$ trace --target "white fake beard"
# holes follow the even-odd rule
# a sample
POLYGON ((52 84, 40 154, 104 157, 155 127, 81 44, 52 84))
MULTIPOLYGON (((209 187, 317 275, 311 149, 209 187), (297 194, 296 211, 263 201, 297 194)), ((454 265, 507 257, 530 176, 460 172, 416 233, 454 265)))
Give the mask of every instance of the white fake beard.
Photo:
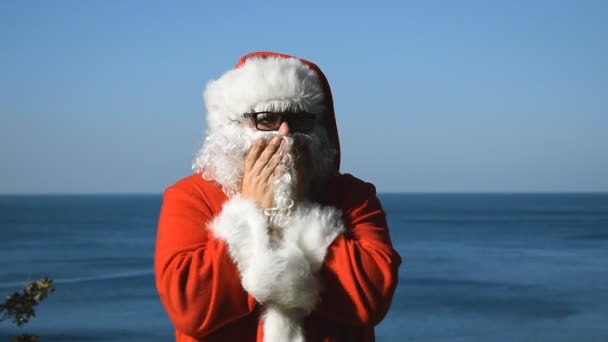
MULTIPOLYGON (((277 131, 268 132, 256 130, 242 126, 238 123, 230 123, 212 132, 208 132, 203 145, 196 157, 192 167, 195 172, 201 172, 204 179, 214 181, 220 185, 228 197, 232 197, 240 192, 246 156, 253 145, 260 138, 268 141, 273 137, 278 135, 277 131)), ((336 152, 330 142, 325 129, 317 125, 309 134, 295 133, 288 137, 280 136, 287 142, 286 156, 281 163, 281 174, 276 176, 274 180, 275 189, 274 194, 274 208, 265 209, 265 214, 270 217, 271 223, 278 227, 282 227, 286 222, 294 205, 296 180, 294 169, 303 154, 308 153, 310 157, 310 170, 297 170, 310 172, 311 186, 322 184, 334 171, 334 165, 336 152)))

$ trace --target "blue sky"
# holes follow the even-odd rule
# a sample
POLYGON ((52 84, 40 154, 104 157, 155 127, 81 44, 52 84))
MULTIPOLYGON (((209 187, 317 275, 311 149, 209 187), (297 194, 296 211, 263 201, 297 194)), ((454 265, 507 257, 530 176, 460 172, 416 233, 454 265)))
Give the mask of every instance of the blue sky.
POLYGON ((232 67, 240 55, 257 50, 278 51, 310 59, 322 67, 332 86, 342 144, 342 170, 374 183, 380 192, 608 191, 608 13, 608 1, 462 1, 328 2, 263 2, 41 1, 0 1, 0 7, 0 193, 54 193, 161 192, 167 186, 190 173, 191 160, 202 142, 205 125, 202 91, 206 83, 232 67))

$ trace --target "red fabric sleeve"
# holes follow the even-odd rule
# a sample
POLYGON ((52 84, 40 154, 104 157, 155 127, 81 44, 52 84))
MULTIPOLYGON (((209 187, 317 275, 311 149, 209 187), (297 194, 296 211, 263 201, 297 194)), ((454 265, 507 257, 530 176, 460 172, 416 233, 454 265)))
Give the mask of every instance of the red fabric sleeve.
POLYGON ((374 186, 347 175, 347 181, 333 193, 341 193, 341 206, 346 232, 338 236, 328 249, 321 273, 324 290, 322 294, 320 304, 317 308, 317 314, 333 320, 353 325, 376 325, 383 319, 389 309, 398 280, 398 269, 401 263, 401 258, 397 251, 393 249, 388 230, 385 214, 377 197, 374 186))
POLYGON ((155 258, 155 272, 157 288, 163 305, 176 329, 187 335, 200 338, 209 335, 220 328, 253 312, 256 305, 255 300, 245 292, 241 285, 239 275, 236 267, 228 254, 227 245, 222 241, 214 239, 206 226, 215 215, 213 207, 203 191, 196 191, 175 185, 165 191, 159 220, 155 258))

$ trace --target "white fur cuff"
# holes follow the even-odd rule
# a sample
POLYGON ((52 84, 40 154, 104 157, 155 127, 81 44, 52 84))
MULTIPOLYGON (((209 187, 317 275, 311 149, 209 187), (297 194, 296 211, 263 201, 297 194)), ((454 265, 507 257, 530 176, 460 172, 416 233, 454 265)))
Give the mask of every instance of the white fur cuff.
POLYGON ((337 209, 329 206, 325 207, 310 203, 303 203, 297 210, 290 220, 290 226, 286 233, 285 239, 289 241, 294 241, 306 256, 310 264, 311 272, 318 272, 322 265, 328 248, 337 236, 345 230, 340 211, 337 209))
POLYGON ((210 224, 210 228, 216 237, 227 242, 230 255, 240 272, 243 288, 261 303, 271 303, 286 308, 298 308, 310 313, 316 304, 319 290, 318 280, 311 270, 308 258, 295 242, 289 241, 282 241, 277 247, 271 247, 267 219, 260 208, 252 201, 235 196, 224 204, 222 211, 210 224))
POLYGON ((317 303, 319 287, 318 280, 314 273, 310 271, 310 265, 303 252, 292 243, 287 243, 277 249, 255 250, 253 260, 242 275, 242 283, 244 288, 260 302, 273 304, 287 309, 298 308, 310 313, 317 303))
POLYGON ((228 244, 230 255, 237 265, 241 274, 251 259, 254 249, 254 232, 258 232, 257 236, 263 233, 267 230, 267 219, 260 208, 253 201, 244 199, 237 195, 226 202, 223 206, 222 212, 213 220, 209 226, 216 238, 223 240, 228 244))

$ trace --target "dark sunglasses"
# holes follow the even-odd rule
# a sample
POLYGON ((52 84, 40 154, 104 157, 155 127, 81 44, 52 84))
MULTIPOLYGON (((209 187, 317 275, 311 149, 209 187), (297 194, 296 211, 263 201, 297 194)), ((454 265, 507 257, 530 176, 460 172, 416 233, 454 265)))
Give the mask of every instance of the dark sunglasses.
POLYGON ((311 131, 315 124, 317 116, 316 114, 307 112, 277 112, 264 111, 260 112, 246 113, 242 117, 251 118, 253 121, 256 128, 261 131, 277 131, 283 122, 287 122, 291 131, 306 133, 311 131))

